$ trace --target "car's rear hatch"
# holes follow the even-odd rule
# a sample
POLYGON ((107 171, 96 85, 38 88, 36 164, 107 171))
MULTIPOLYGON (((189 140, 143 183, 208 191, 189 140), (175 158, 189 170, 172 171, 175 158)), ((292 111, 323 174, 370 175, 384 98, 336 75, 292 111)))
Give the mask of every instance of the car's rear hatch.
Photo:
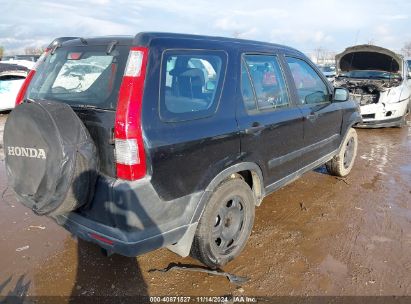
POLYGON ((47 100, 66 103, 70 105, 87 127, 97 147, 100 161, 100 171, 109 176, 116 177, 113 132, 119 91, 132 40, 132 38, 116 37, 107 37, 109 38, 79 39, 71 40, 57 45, 52 49, 48 51, 47 55, 38 66, 25 95, 26 100, 47 100))

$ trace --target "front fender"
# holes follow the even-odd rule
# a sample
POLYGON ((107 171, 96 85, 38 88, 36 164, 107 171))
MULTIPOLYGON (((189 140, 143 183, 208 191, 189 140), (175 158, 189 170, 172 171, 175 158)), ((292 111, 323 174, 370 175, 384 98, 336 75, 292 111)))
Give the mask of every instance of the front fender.
POLYGON ((349 114, 344 120, 341 132, 342 138, 345 138, 345 136, 349 129, 355 125, 362 122, 362 118, 360 113, 359 110, 356 110, 349 114))

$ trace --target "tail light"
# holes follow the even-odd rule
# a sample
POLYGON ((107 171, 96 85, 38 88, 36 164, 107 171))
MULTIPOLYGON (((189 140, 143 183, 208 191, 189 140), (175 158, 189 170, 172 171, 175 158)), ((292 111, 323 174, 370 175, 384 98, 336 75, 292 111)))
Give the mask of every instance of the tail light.
POLYGON ((35 74, 35 70, 33 69, 31 69, 28 74, 23 83, 16 97, 15 105, 17 106, 18 105, 22 103, 28 87, 31 81, 35 74))
POLYGON ((50 51, 50 49, 46 49, 46 50, 37 61, 33 68, 30 70, 18 93, 16 97, 15 105, 17 106, 17 105, 21 104, 24 100, 25 95, 28 87, 35 74, 37 69, 44 61, 46 57, 50 51))
POLYGON ((129 180, 136 180, 146 176, 146 161, 141 124, 141 120, 142 102, 148 53, 148 49, 141 47, 133 47, 130 51, 119 92, 114 134, 115 138, 116 163, 117 175, 118 178, 129 180))

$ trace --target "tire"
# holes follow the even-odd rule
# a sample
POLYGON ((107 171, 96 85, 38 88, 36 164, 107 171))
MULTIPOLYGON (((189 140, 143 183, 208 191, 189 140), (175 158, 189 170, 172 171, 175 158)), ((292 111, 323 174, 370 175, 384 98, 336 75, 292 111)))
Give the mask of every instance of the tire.
POLYGON ((251 189, 247 183, 239 178, 224 181, 212 194, 207 204, 200 220, 195 234, 191 251, 191 256, 197 259, 206 265, 212 268, 218 268, 225 265, 239 255, 244 248, 252 230, 255 214, 255 198, 251 189))
POLYGON ((66 104, 49 101, 25 102, 14 109, 9 115, 4 128, 4 145, 6 170, 9 184, 14 191, 19 201, 31 209, 38 215, 46 215, 57 216, 77 209, 90 203, 94 193, 94 189, 97 176, 98 162, 97 150, 93 140, 86 127, 71 107, 66 104))
POLYGON ((343 142, 340 150, 338 154, 332 159, 326 163, 326 167, 328 171, 331 175, 342 177, 347 176, 350 172, 354 164, 357 153, 358 143, 357 133, 354 128, 350 128, 343 142))

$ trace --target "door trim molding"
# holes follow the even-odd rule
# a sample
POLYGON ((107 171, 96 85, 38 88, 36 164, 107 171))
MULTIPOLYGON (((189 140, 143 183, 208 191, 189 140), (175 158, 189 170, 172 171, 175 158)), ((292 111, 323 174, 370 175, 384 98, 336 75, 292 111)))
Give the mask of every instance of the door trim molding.
POLYGON ((275 158, 272 159, 268 161, 268 166, 270 170, 280 165, 302 156, 307 153, 316 149, 318 149, 328 145, 328 144, 336 139, 341 135, 339 134, 335 134, 330 137, 310 145, 289 153, 285 155, 275 158))
POLYGON ((336 150, 324 156, 310 164, 287 176, 269 185, 265 188, 266 190, 266 195, 267 195, 284 186, 292 182, 298 178, 305 173, 325 163, 330 160, 336 155, 338 154, 339 150, 339 149, 336 150))

